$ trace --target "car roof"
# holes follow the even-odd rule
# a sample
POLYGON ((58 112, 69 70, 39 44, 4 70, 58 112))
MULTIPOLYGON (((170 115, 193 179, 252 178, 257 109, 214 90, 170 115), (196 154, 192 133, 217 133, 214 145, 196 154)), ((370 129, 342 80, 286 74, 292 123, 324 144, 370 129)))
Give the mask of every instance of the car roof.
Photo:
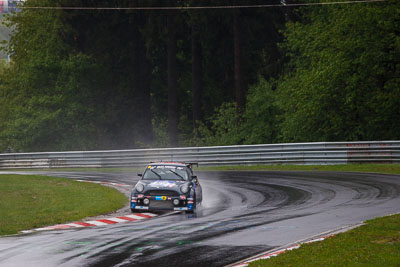
POLYGON ((147 164, 151 166, 154 165, 159 165, 174 166, 186 167, 187 165, 185 163, 177 162, 153 162, 149 164, 147 164))

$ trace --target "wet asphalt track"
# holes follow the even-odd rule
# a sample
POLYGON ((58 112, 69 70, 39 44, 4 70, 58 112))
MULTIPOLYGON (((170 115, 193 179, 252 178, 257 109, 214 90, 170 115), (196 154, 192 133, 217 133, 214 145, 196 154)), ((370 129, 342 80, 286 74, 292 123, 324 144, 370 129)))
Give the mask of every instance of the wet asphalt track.
MULTIPOLYGON (((101 227, 51 231, 0 238, 0 266, 222 266, 262 252, 307 238, 333 229, 356 224, 368 219, 393 213, 400 212, 400 176, 389 175, 321 172, 197 172, 204 194, 202 207, 193 215, 178 213, 159 217, 142 222, 126 223, 101 227)), ((97 180, 130 184, 134 184, 138 179, 135 175, 116 173, 58 173, 45 174, 80 179, 97 180)))

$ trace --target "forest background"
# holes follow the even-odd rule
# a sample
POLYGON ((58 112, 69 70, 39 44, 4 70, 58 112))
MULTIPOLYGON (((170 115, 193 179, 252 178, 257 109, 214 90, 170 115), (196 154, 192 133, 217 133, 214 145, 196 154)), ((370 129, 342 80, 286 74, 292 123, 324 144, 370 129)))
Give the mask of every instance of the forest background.
POLYGON ((20 11, 6 17, 4 22, 12 32, 9 42, 3 42, 3 53, 11 56, 11 62, 2 61, 0 72, 0 151, 55 151, 250 144, 288 142, 400 140, 400 1, 390 0, 381 2, 302 6, 292 6, 306 1, 252 0, 208 1, 176 0, 26 0, 20 11), (253 6, 269 4, 275 7, 267 7, 188 9, 164 9, 170 7, 253 6), (119 7, 142 8, 138 9, 109 9, 119 7))

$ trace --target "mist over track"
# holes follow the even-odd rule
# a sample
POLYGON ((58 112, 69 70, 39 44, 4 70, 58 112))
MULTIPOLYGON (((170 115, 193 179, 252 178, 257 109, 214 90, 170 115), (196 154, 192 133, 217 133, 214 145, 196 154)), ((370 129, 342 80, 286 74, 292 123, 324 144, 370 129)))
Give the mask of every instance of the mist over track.
MULTIPOLYGON (((278 247, 334 229, 359 223, 365 220, 394 213, 400 212, 400 176, 379 174, 320 172, 242 171, 237 172, 224 171, 220 172, 197 172, 203 189, 203 204, 195 214, 174 213, 145 221, 82 229, 58 230, 0 238, 0 265, 5 266, 95 266, 222 266, 273 248, 278 247)), ((28 172, 24 172, 62 177, 122 183, 134 185, 138 178, 136 174, 130 173, 28 172)))

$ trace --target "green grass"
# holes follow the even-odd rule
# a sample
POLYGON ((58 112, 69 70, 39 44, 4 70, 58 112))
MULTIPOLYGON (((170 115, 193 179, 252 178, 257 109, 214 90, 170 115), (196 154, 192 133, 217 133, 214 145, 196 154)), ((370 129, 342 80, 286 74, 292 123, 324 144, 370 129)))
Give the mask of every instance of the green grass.
POLYGON ((400 214, 374 219, 366 222, 366 225, 329 238, 324 241, 301 245, 299 249, 286 252, 270 259, 256 261, 249 264, 250 267, 259 266, 361 266, 383 266, 387 267, 392 266, 400 266, 400 214))
POLYGON ((236 171, 245 170, 267 170, 274 171, 272 170, 287 171, 324 171, 347 172, 364 172, 381 173, 400 174, 400 164, 344 164, 342 165, 261 165, 247 166, 243 165, 233 166, 227 166, 205 167, 198 168, 201 170, 238 170, 236 171))
POLYGON ((86 217, 104 214, 118 209, 124 206, 127 200, 126 197, 115 189, 95 184, 78 182, 70 179, 31 175, 0 175, 0 235, 6 235, 15 234, 22 230, 26 230, 43 226, 69 222, 82 219, 86 217))
MULTIPOLYGON (((281 171, 325 171, 348 172, 366 172, 377 173, 400 174, 400 164, 344 164, 342 165, 256 165, 250 166, 246 165, 228 166, 205 166, 195 167, 193 171, 227 171, 231 170, 242 171, 250 170, 281 171)), ((141 168, 62 168, 40 169, 19 169, 23 171, 60 171, 83 172, 126 172, 139 173, 143 172, 145 165, 141 168)))

